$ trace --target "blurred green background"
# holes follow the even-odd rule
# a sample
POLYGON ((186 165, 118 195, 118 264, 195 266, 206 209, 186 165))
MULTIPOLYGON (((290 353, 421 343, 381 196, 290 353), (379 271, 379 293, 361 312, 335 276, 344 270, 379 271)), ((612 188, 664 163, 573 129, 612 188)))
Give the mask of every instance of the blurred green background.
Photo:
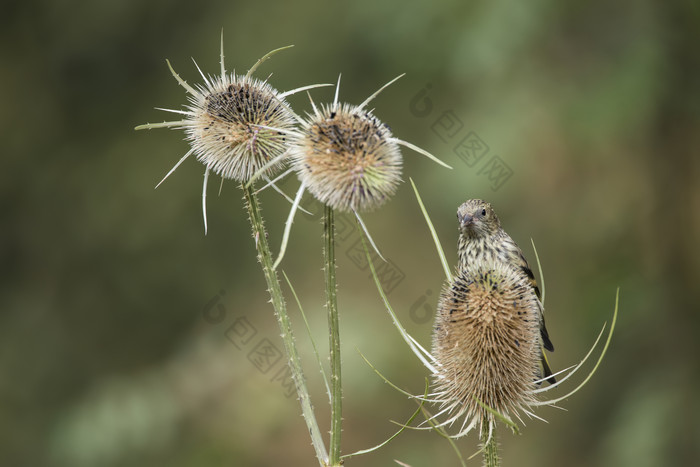
MULTIPOLYGON (((395 135, 427 149, 455 167, 450 172, 405 149, 405 177, 416 181, 451 261, 456 258, 456 206, 469 197, 491 200, 507 229, 534 262, 529 239, 534 238, 546 273, 547 322, 556 350, 549 362, 558 370, 579 361, 612 313, 616 286, 621 286, 619 324, 607 357, 594 379, 561 407, 536 410, 549 424, 530 419, 519 437, 501 429, 503 466, 637 466, 692 465, 700 460, 699 323, 697 285, 700 280, 700 108, 699 77, 700 9, 697 2, 504 2, 383 2, 362 0, 355 2, 56 2, 4 2, 1 24, 0 120, 3 138, 0 321, 0 465, 15 466, 223 466, 316 465, 298 403, 275 378, 283 363, 259 370, 247 356, 260 341, 282 348, 237 187, 227 182, 217 198, 218 179, 209 185, 209 235, 203 233, 200 204, 203 167, 192 158, 155 192, 153 187, 187 150, 181 131, 133 132, 134 125, 172 118, 154 107, 181 108, 186 97, 165 66, 165 57, 191 84, 201 81, 190 56, 208 73, 217 73, 220 31, 223 27, 228 67, 243 72, 268 50, 289 44, 297 45, 266 62, 257 72, 282 91, 311 83, 334 82, 342 72, 341 99, 357 104, 398 73, 408 74, 374 100, 377 116, 390 125, 395 135), (489 150, 480 160, 461 159, 454 149, 472 131, 489 150), (232 337, 242 322, 257 333, 244 343, 232 337), (511 176, 500 178, 485 168, 495 161, 511 176), (222 321, 205 320, 205 310, 216 310, 222 321)), ((374 375, 355 352, 359 349, 394 382, 415 393, 423 392, 425 372, 395 332, 367 272, 356 265, 351 252, 358 234, 346 229, 340 236, 338 273, 345 388, 344 453, 370 447, 387 438, 416 407, 374 375)), ((433 311, 444 275, 409 184, 405 183, 387 205, 364 219, 394 269, 389 299, 412 334, 429 346, 433 311)), ((323 355, 327 348, 318 216, 298 216, 283 267, 298 290, 323 355)), ((410 431, 376 453, 348 460, 346 465, 386 466, 398 459, 413 466, 458 465, 446 441, 431 433, 410 431)), ((297 308, 289 304, 318 416, 327 431, 329 414, 324 388, 297 308)), ((277 250, 289 204, 271 191, 262 196, 272 247, 277 250)), ((457 443, 466 456, 478 449, 473 434, 457 443)), ((297 112, 309 111, 308 99, 303 94, 290 98, 297 112)), ((332 90, 313 90, 316 101, 332 100, 332 90)), ((292 193, 298 183, 291 179, 283 186, 292 193)))

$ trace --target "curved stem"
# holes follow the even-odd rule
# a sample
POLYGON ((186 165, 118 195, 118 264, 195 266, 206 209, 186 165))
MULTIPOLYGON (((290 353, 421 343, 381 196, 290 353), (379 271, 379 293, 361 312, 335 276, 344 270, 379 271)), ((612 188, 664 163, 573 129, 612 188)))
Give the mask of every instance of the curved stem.
POLYGON ((342 395, 341 358, 339 324, 337 305, 335 268, 334 212, 332 207, 326 205, 324 211, 324 245, 325 275, 329 331, 329 340, 331 375, 331 419, 330 442, 330 451, 329 466, 341 466, 340 456, 342 421, 342 395))
POLYGON ((287 312, 278 277, 272 266, 273 262, 258 200, 253 185, 248 187, 242 186, 245 196, 246 204, 258 254, 258 258, 264 273, 271 299, 279 325, 292 376, 302 408, 302 414, 307 425, 316 454, 321 466, 328 466, 328 457, 322 435, 315 417, 305 380, 299 355, 295 344, 290 321, 287 312))

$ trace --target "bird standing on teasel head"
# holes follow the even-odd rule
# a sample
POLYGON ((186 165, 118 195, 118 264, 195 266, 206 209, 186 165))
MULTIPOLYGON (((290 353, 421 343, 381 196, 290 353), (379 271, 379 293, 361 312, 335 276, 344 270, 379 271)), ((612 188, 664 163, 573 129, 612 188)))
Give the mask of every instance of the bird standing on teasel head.
MULTIPOLYGON (((450 438, 458 438, 478 428, 486 458, 493 460, 495 453, 495 428, 499 420, 516 430, 513 415, 522 422, 521 414, 540 419, 532 410, 536 406, 553 405, 578 391, 582 385, 564 396, 548 400, 539 400, 537 395, 559 386, 547 363, 544 350, 554 350, 545 326, 540 291, 530 268, 519 247, 501 227, 499 220, 490 204, 482 200, 472 199, 462 204, 457 211, 460 235, 458 246, 459 262, 454 275, 449 274, 436 308, 432 347, 429 363, 423 362, 433 374, 432 391, 427 400, 440 406, 440 411, 431 417, 434 429, 460 423, 458 431, 450 438), (544 381, 550 382, 550 387, 538 387, 544 381)), ((611 330, 612 334, 617 313, 617 302, 611 330)), ((601 357, 607 348, 609 336, 601 357)))
MULTIPOLYGON (((489 203, 479 199, 469 199, 458 208, 457 215, 459 222, 460 234, 458 246, 459 261, 458 270, 463 271, 488 263, 499 263, 508 265, 517 274, 523 276, 534 291, 538 299, 542 297, 533 273, 526 260, 521 250, 512 238, 502 229, 500 221, 492 207, 489 203)), ((543 348, 549 351, 554 350, 544 322, 543 308, 540 303, 538 312, 541 339, 543 348)), ((555 382, 543 351, 541 359, 544 376, 550 384, 555 382)))

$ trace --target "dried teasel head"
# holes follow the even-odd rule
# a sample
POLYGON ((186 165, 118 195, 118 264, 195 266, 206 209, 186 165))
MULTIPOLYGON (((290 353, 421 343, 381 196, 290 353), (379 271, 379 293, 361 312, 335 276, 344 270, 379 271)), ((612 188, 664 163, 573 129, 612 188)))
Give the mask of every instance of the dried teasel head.
POLYGON ((315 198, 328 207, 343 212, 353 212, 369 237, 359 213, 376 208, 384 204, 395 192, 400 181, 403 159, 398 146, 405 146, 448 168, 452 168, 423 149, 393 136, 390 129, 369 111, 365 109, 368 103, 387 87, 404 75, 399 75, 379 89, 358 106, 339 103, 340 77, 336 87, 335 97, 332 104, 318 107, 311 101, 314 111, 302 122, 299 130, 288 132, 290 139, 289 153, 294 170, 301 182, 296 198, 286 224, 279 255, 273 267, 279 265, 284 256, 296 208, 305 190, 309 190, 315 198))
POLYGON ((331 105, 313 106, 314 111, 304 121, 300 130, 290 140, 290 151, 292 165, 305 188, 321 202, 337 210, 347 212, 351 211, 360 212, 377 208, 386 202, 395 192, 400 182, 403 159, 399 146, 403 145, 431 158, 442 165, 447 166, 427 152, 411 144, 394 137, 389 127, 380 121, 366 106, 373 99, 384 89, 403 76, 401 75, 385 85, 357 106, 338 102, 340 79, 338 83, 334 101, 331 105))
POLYGON ((206 229, 206 211, 204 202, 208 177, 211 170, 225 179, 231 179, 240 182, 248 182, 255 174, 267 177, 278 169, 286 156, 287 146, 287 135, 297 124, 297 117, 285 100, 288 95, 318 86, 312 85, 285 92, 279 92, 266 81, 261 81, 251 76, 261 63, 275 53, 291 46, 273 50, 256 62, 245 75, 227 74, 224 66, 223 37, 222 33, 221 52, 221 75, 207 77, 197 66, 203 80, 202 84, 191 86, 176 73, 168 61, 170 71, 181 86, 187 91, 189 102, 183 110, 158 109, 182 115, 182 120, 141 125, 135 129, 172 128, 183 129, 191 148, 169 172, 158 185, 174 172, 180 164, 192 154, 206 166, 203 193, 203 209, 206 229))
POLYGON ((491 432, 495 422, 494 411, 506 416, 523 412, 531 415, 527 407, 537 402, 533 393, 540 378, 541 345, 539 339, 539 301, 525 277, 503 263, 494 263, 461 270, 443 290, 438 304, 433 340, 432 354, 437 364, 434 376, 434 401, 441 403, 442 413, 448 413, 448 424, 463 418, 460 435, 465 434, 477 425, 486 423, 487 432, 491 432))
MULTIPOLYGON (((267 83, 250 77, 232 74, 225 77, 217 77, 207 81, 206 85, 197 89, 197 94, 190 96, 189 113, 183 127, 198 160, 215 173, 227 179, 246 182, 267 163, 278 157, 286 151, 286 136, 281 132, 269 128, 292 129, 296 123, 291 108, 282 98, 280 93, 267 83)), ((279 164, 265 168, 265 175, 272 174, 279 164)))
MULTIPOLYGON (((207 77, 199 70, 203 80, 202 84, 190 86, 175 72, 168 62, 171 72, 178 82, 188 93, 189 104, 182 110, 159 109, 184 115, 183 119, 178 121, 141 125, 136 129, 147 129, 163 127, 183 128, 192 149, 185 157, 192 154, 210 170, 226 179, 231 179, 241 182, 247 181, 259 170, 286 151, 286 137, 283 132, 296 127, 296 117, 284 98, 291 93, 280 93, 267 82, 252 78, 252 74, 263 61, 284 48, 273 50, 258 61, 245 75, 227 74, 224 67, 223 42, 222 42, 220 75, 207 77)), ((263 168, 269 173, 275 169, 275 164, 263 168)))
POLYGON ((402 156, 397 143, 393 138, 390 129, 370 112, 358 106, 338 103, 321 107, 303 123, 300 137, 295 138, 290 152, 294 167, 300 179, 311 193, 318 200, 340 211, 366 211, 380 206, 394 194, 401 180, 402 156))
MULTIPOLYGON (((605 356, 611 342, 617 319, 619 300, 619 288, 616 295, 614 311, 608 334, 597 360, 585 378, 573 389, 554 397, 545 394, 558 389, 583 368, 601 342, 607 325, 603 326, 591 348, 579 362, 547 377, 542 366, 542 345, 538 315, 542 307, 528 275, 505 262, 486 259, 460 266, 454 275, 449 271, 442 247, 416 187, 412 182, 416 196, 428 226, 432 232, 445 272, 447 283, 439 299, 436 313, 432 352, 426 351, 417 340, 408 334, 398 319, 385 294, 368 248, 363 244, 372 276, 392 320, 403 340, 432 376, 432 392, 427 395, 413 395, 400 391, 419 400, 440 405, 440 410, 425 421, 428 425, 416 429, 437 430, 444 436, 458 438, 478 428, 486 453, 490 442, 493 449, 496 421, 500 420, 516 432, 518 428, 511 415, 524 424, 521 415, 544 420, 532 412, 538 406, 553 406, 577 393, 591 380, 605 356), (455 425, 460 428, 452 435, 443 428, 455 425), (541 383, 550 381, 557 376, 557 381, 546 386, 541 383)), ((541 283, 544 290, 544 278, 540 269, 541 283)))

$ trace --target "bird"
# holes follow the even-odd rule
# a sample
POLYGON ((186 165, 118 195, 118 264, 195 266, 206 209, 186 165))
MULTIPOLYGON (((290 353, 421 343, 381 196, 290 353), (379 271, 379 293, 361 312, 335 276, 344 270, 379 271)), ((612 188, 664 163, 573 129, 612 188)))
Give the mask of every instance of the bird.
MULTIPOLYGON (((534 291, 537 297, 539 306, 539 321, 541 342, 544 349, 551 352, 554 348, 545 325, 544 310, 541 301, 541 293, 534 275, 525 258, 522 251, 517 244, 502 227, 499 219, 490 203, 479 199, 469 199, 458 207, 457 214, 460 234, 458 244, 458 271, 465 271, 475 266, 498 263, 505 264, 518 274, 523 275, 529 285, 534 291)), ((541 351, 541 363, 544 377, 551 385, 556 382, 543 351, 541 351)))

